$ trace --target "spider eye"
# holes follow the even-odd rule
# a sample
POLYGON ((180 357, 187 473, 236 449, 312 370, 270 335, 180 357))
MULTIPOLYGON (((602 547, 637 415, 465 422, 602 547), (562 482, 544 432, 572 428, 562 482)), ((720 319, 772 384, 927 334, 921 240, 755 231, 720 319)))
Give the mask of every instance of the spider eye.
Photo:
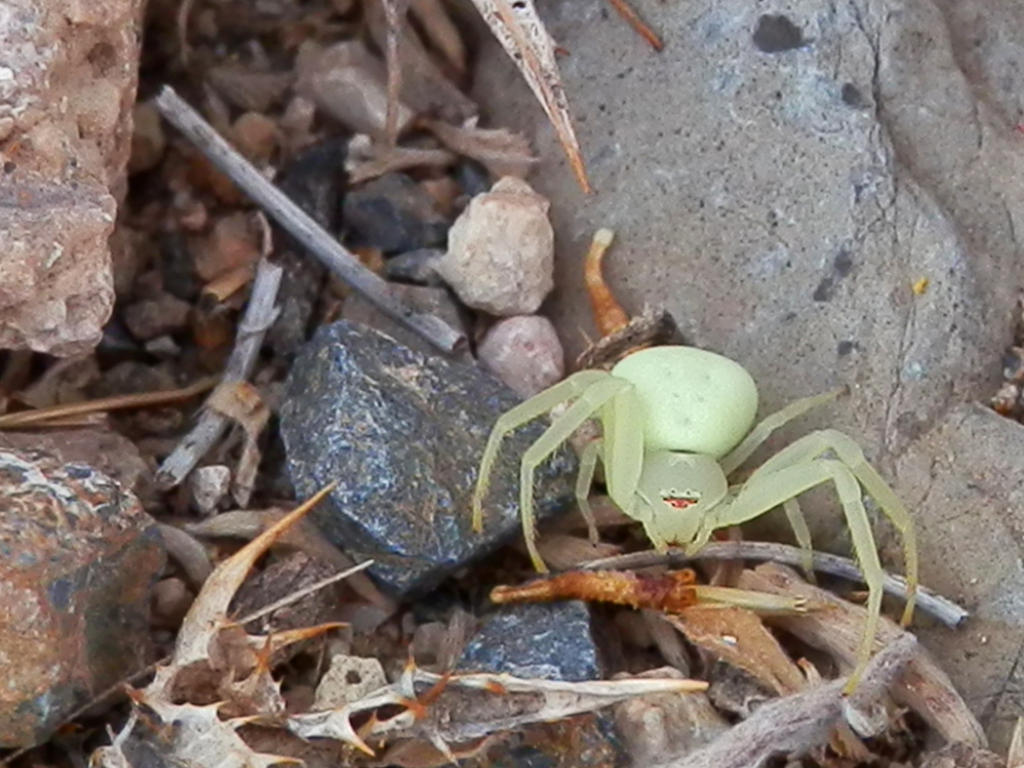
POLYGON ((674 489, 669 489, 660 493, 662 501, 673 509, 681 510, 692 506, 700 502, 702 496, 699 492, 689 489, 681 491, 674 489))

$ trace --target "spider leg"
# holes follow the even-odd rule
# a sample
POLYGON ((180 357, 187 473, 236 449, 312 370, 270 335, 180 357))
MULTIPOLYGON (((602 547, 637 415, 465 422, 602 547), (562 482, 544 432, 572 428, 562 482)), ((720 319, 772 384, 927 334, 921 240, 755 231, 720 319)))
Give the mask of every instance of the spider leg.
POLYGON ((755 426, 741 443, 719 462, 727 477, 749 458, 757 448, 761 446, 775 430, 808 411, 837 397, 843 390, 837 389, 828 392, 796 400, 775 413, 769 415, 755 426))
POLYGON ((642 409, 633 386, 629 386, 616 393, 615 397, 603 408, 601 421, 603 430, 602 459, 605 469, 605 482, 609 496, 627 516, 635 517, 636 493, 643 470, 645 453, 642 409))
POLYGON ((865 490, 875 501, 900 534, 902 542, 907 583, 906 602, 901 622, 905 627, 912 619, 918 581, 918 561, 915 531, 912 518, 902 501, 881 476, 867 461, 859 445, 850 437, 836 430, 829 429, 814 432, 799 439, 779 452, 753 473, 748 483, 763 473, 769 474, 787 466, 808 461, 830 450, 851 470, 865 490))
POLYGON ((533 510, 533 482, 535 469, 543 461, 580 426, 597 411, 618 394, 633 386, 624 380, 608 376, 586 389, 579 397, 524 453, 520 471, 520 508, 525 542, 532 561, 537 571, 544 572, 548 570, 536 547, 535 538, 535 524, 533 510))
POLYGON ((801 551, 805 576, 809 583, 817 583, 813 566, 813 549, 810 531, 805 517, 796 497, 783 501, 783 508, 801 551))
POLYGON ((868 515, 862 501, 860 484, 852 469, 843 461, 820 458, 784 467, 771 474, 762 474, 751 478, 732 502, 726 502, 710 512, 708 529, 740 524, 754 518, 817 485, 831 480, 834 484, 850 530, 855 553, 869 591, 865 627, 857 657, 857 664, 844 689, 848 693, 854 690, 873 650, 880 613, 884 574, 879 559, 868 515))
POLYGON ((472 526, 474 531, 481 532, 483 527, 483 501, 488 491, 491 473, 503 439, 507 434, 535 418, 544 414, 560 403, 578 396, 595 383, 608 379, 610 375, 601 371, 579 371, 499 416, 489 436, 482 458, 478 474, 477 484, 472 497, 472 526))
POLYGON ((653 519, 646 519, 642 521, 645 532, 653 547, 658 553, 665 553, 669 548, 669 542, 661 533, 659 529, 654 523, 653 519))
POLYGON ((587 524, 589 538, 592 544, 597 544, 599 540, 599 534, 595 518, 589 503, 589 495, 598 460, 601 454, 602 439, 598 438, 588 443, 585 447, 580 457, 579 469, 575 489, 576 500, 581 513, 587 524))

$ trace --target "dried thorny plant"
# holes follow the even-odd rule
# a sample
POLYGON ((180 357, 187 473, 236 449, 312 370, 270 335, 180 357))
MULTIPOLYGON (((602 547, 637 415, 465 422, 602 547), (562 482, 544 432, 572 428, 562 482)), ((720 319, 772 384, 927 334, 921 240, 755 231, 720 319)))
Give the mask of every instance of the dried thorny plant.
POLYGON ((133 756, 145 749, 181 766, 264 766, 297 760, 288 754, 261 754, 248 745, 240 728, 258 724, 306 739, 332 739, 369 755, 399 744, 423 742, 453 761, 467 743, 531 723, 553 721, 647 694, 700 692, 708 688, 705 682, 673 678, 639 678, 577 682, 523 679, 503 674, 437 674, 420 669, 410 660, 398 679, 348 698, 344 691, 331 705, 289 713, 273 670, 280 650, 338 628, 336 623, 263 635, 249 634, 244 628, 252 616, 235 621, 228 616, 229 604, 257 559, 332 489, 328 487, 284 517, 222 563, 209 576, 183 622, 170 660, 157 669, 153 682, 141 689, 129 689, 133 712, 120 732, 92 755, 92 765, 112 768, 135 764, 133 756))

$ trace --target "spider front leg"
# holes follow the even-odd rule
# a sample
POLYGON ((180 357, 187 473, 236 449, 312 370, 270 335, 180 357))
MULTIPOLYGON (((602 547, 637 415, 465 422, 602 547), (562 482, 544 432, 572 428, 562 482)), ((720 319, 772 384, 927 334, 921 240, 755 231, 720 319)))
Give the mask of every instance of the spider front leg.
MULTIPOLYGON (((524 536, 527 548, 535 569, 539 572, 548 572, 547 567, 536 547, 536 538, 533 508, 533 482, 535 469, 543 461, 578 428, 604 406, 612 403, 617 396, 630 393, 632 386, 629 382, 606 375, 604 379, 594 384, 580 394, 579 398, 528 448, 522 459, 520 475, 520 509, 524 536)), ((604 421, 607 429, 609 419, 606 415, 604 421)), ((642 457, 634 456, 638 463, 642 457)))
POLYGON ((472 498, 472 527, 475 532, 481 532, 483 527, 483 502, 489 488, 490 476, 502 442, 506 435, 530 421, 546 413, 559 404, 578 396, 595 383, 610 378, 608 374, 600 371, 580 371, 534 396, 503 414, 498 418, 490 434, 482 457, 475 489, 472 498))
POLYGON ((830 481, 834 484, 850 530, 856 556, 869 591, 865 627, 857 658, 857 664, 844 689, 848 693, 855 689, 872 653, 880 614, 884 574, 878 556, 868 516, 861 497, 861 490, 858 479, 847 465, 841 461, 829 459, 814 459, 806 462, 789 465, 772 472, 757 471, 735 497, 710 511, 702 528, 699 539, 706 542, 711 530, 748 521, 793 498, 815 486, 830 481))
MULTIPOLYGON (((614 488, 616 495, 613 499, 624 513, 642 523, 650 541, 657 551, 666 552, 670 543, 662 535, 643 499, 636 496, 637 479, 631 470, 631 465, 622 470, 621 465, 618 474, 606 464, 606 472, 609 488, 614 488), (631 499, 630 503, 622 503, 627 499, 631 499), (610 479, 615 476, 615 483, 610 479)), ((605 460, 604 451, 605 439, 597 438, 586 445, 581 455, 575 493, 578 506, 587 524, 590 541, 595 544, 599 541, 599 534, 588 496, 591 489, 598 459, 605 460)), ((633 405, 627 392, 615 397, 613 408, 624 409, 627 414, 633 405)), ((633 440, 629 439, 626 446, 632 448, 633 440)), ((623 441, 621 428, 617 440, 623 441)), ((623 464, 630 457, 626 454, 623 458, 623 464)))
POLYGON ((589 503, 589 495, 598 461, 601 455, 602 438, 596 438, 586 445, 581 454, 575 492, 576 502, 587 525, 589 539, 591 543, 596 545, 599 541, 599 534, 595 517, 589 503))
POLYGON ((900 534, 903 545, 907 587, 907 598, 901 622, 906 627, 912 619, 918 581, 918 568, 916 536, 912 518, 902 501, 881 476, 867 461, 859 445, 850 437, 836 430, 829 429, 814 432, 799 439, 772 457, 753 473, 748 483, 763 473, 769 474, 787 466, 806 462, 820 456, 830 450, 849 468, 866 491, 875 501, 900 534))

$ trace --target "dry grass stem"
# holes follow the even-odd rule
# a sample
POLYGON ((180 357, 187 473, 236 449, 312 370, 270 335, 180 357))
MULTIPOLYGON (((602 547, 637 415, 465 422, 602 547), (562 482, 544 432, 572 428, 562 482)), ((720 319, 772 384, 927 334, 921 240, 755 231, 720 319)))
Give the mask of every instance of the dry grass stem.
POLYGON ((855 693, 848 697, 843 695, 844 680, 837 680, 764 704, 749 718, 735 725, 707 746, 678 759, 661 764, 656 768, 761 768, 774 756, 798 756, 827 743, 837 725, 849 717, 859 719, 859 713, 870 709, 883 697, 917 649, 916 639, 906 632, 899 636, 871 660, 855 693))
POLYGON ((61 404, 38 409, 7 414, 0 416, 0 430, 38 427, 65 426, 69 418, 110 411, 142 408, 174 404, 193 397, 214 388, 217 382, 216 377, 207 377, 188 386, 178 389, 153 392, 121 395, 74 403, 61 404))

